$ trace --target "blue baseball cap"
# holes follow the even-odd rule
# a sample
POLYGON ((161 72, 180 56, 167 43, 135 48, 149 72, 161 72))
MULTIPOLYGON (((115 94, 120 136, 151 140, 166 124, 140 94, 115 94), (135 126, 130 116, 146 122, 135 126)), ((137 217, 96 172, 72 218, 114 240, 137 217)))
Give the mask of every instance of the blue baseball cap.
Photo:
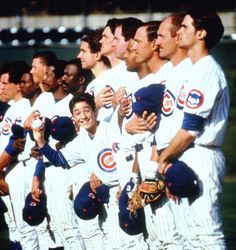
POLYGON ((71 118, 66 116, 56 116, 51 119, 51 136, 55 139, 61 142, 68 142, 72 140, 76 135, 77 134, 76 129, 73 122, 71 118))
POLYGON ((167 169, 164 182, 166 187, 169 189, 170 193, 178 197, 185 197, 189 198, 192 197, 196 197, 199 193, 199 188, 200 188, 199 184, 199 180, 197 175, 187 164, 182 161, 177 160, 173 163, 171 167, 167 169))
POLYGON ((76 197, 74 201, 74 210, 77 216, 82 219, 85 220, 89 220, 95 218, 100 212, 103 204, 109 202, 109 187, 103 184, 96 189, 96 193, 93 192, 90 186, 90 182, 86 182, 81 188, 76 197))
POLYGON ((13 138, 25 138, 26 133, 25 129, 21 126, 17 124, 13 124, 11 128, 13 136, 15 137, 13 138))
POLYGON ((136 100, 132 105, 133 112, 139 115, 140 116, 142 116, 143 112, 146 111, 150 114, 151 113, 156 113, 156 114, 160 113, 162 105, 165 86, 161 84, 151 84, 146 87, 141 88, 137 91, 136 91, 134 95, 136 100))
POLYGON ((25 201, 25 205, 22 212, 23 218, 23 220, 29 224, 29 225, 34 226, 38 225, 43 222, 47 215, 47 200, 45 192, 44 194, 43 192, 40 198, 40 202, 33 200, 31 193, 29 193, 26 198, 25 201))
POLYGON ((129 200, 128 193, 133 189, 135 184, 134 183, 133 179, 131 178, 129 182, 125 185, 121 193, 121 195, 119 199, 119 211, 118 215, 119 219, 119 225, 121 229, 125 232, 130 235, 135 235, 146 232, 145 218, 144 209, 142 208, 136 210, 136 214, 130 211, 128 202, 129 200))

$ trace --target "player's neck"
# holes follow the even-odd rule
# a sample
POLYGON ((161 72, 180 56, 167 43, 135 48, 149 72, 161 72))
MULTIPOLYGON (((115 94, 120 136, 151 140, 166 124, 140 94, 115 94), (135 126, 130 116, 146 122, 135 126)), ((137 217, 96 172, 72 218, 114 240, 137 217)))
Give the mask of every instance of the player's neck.
POLYGON ((209 51, 205 46, 203 43, 199 43, 197 44, 188 50, 188 55, 190 58, 193 64, 194 64, 203 57, 207 56, 208 54, 209 56, 209 51))

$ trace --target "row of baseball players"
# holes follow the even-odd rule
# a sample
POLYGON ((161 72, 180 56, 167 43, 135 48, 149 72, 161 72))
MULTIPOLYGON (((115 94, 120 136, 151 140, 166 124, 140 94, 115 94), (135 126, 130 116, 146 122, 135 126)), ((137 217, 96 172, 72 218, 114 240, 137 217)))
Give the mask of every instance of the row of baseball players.
MULTIPOLYGON (((229 92, 223 71, 209 52, 221 38, 224 30, 221 20, 215 12, 199 9, 169 16, 160 21, 143 22, 137 18, 109 19, 103 30, 94 30, 82 37, 78 58, 65 63, 58 59, 50 52, 40 52, 33 57, 31 71, 23 69, 20 74, 26 72, 21 79, 15 81, 9 69, 12 65, 3 67, 1 74, 2 99, 7 91, 6 85, 11 85, 9 91, 14 102, 8 110, 4 118, 0 143, 1 147, 0 167, 7 169, 6 179, 9 184, 10 195, 2 197, 8 209, 6 219, 12 241, 19 241, 23 249, 44 249, 60 247, 67 249, 211 249, 226 249, 222 225, 219 198, 225 167, 225 160, 220 148, 223 142, 227 121, 229 105, 229 92), (147 234, 128 235, 119 227, 117 195, 131 177, 136 177, 139 173, 144 180, 147 175, 147 169, 164 176, 175 158, 182 160, 196 172, 201 182, 201 193, 195 200, 179 199, 167 191, 167 197, 161 203, 144 206, 147 234), (46 140, 44 136, 45 129, 33 128, 33 140, 27 135, 23 153, 19 154, 17 162, 12 161, 14 155, 7 146, 12 123, 24 124, 25 128, 31 130, 32 121, 38 117, 43 116, 51 118, 55 116, 72 116, 77 132, 75 138, 60 149, 56 148, 54 139, 46 140), (78 219, 73 208, 73 200, 83 184, 88 181, 95 192, 102 183, 110 187, 110 198, 101 216, 88 220, 78 219), (136 91, 154 84, 165 86, 161 114, 145 112, 133 113, 131 104, 140 101, 133 96, 136 91), (22 210, 26 196, 30 191, 35 201, 39 200, 44 191, 47 196, 48 218, 38 226, 32 227, 22 220, 22 210), (30 155, 39 157, 39 153, 43 154, 44 164, 40 171, 34 171, 38 160, 30 155), (44 63, 40 76, 39 67, 44 63), (139 171, 135 171, 138 164, 139 171), (31 90, 26 88, 31 85, 31 90)), ((21 148, 23 139, 19 139, 14 147, 21 148)), ((22 66, 14 65, 18 71, 22 66)), ((152 92, 149 99, 154 97, 152 92)))

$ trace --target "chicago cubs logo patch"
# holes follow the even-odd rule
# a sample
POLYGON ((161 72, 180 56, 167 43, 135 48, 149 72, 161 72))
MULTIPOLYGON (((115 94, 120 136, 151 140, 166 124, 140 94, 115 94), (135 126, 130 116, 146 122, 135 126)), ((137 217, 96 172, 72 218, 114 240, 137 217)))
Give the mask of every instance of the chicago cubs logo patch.
POLYGON ((179 94, 177 101, 177 106, 181 111, 183 109, 185 101, 185 97, 184 86, 182 86, 182 87, 179 94))
POLYGON ((2 134, 5 135, 9 135, 11 132, 12 121, 11 120, 8 116, 3 122, 2 130, 2 134))
POLYGON ((198 90, 194 89, 190 91, 188 96, 186 100, 186 106, 191 109, 196 109, 198 108, 203 104, 204 100, 204 95, 198 90))
POLYGON ((165 92, 163 98, 162 111, 163 115, 168 116, 170 116, 173 112, 175 102, 175 98, 173 94, 168 90, 166 91, 165 92))
POLYGON ((106 149, 101 150, 98 154, 97 160, 99 168, 103 171, 106 172, 112 172, 116 170, 116 162, 114 160, 114 156, 112 150, 113 149, 108 148, 104 148, 106 149))

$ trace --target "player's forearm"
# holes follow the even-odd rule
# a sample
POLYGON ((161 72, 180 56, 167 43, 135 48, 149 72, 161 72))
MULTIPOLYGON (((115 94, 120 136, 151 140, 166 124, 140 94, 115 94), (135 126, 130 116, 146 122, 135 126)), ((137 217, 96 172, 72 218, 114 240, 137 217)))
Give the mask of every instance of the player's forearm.
POLYGON ((159 163, 168 162, 172 159, 176 157, 181 153, 194 141, 195 137, 192 136, 187 130, 181 129, 180 129, 172 140, 169 146, 161 153, 159 163))
POLYGON ((55 150, 51 148, 48 144, 46 144, 40 149, 42 153, 49 161, 49 162, 55 166, 61 166, 63 168, 70 168, 70 167, 67 161, 64 156, 59 150, 55 150))
POLYGON ((4 170, 4 167, 5 169, 8 165, 12 164, 11 163, 15 158, 16 157, 12 156, 5 151, 3 151, 0 157, 0 171, 4 170))

